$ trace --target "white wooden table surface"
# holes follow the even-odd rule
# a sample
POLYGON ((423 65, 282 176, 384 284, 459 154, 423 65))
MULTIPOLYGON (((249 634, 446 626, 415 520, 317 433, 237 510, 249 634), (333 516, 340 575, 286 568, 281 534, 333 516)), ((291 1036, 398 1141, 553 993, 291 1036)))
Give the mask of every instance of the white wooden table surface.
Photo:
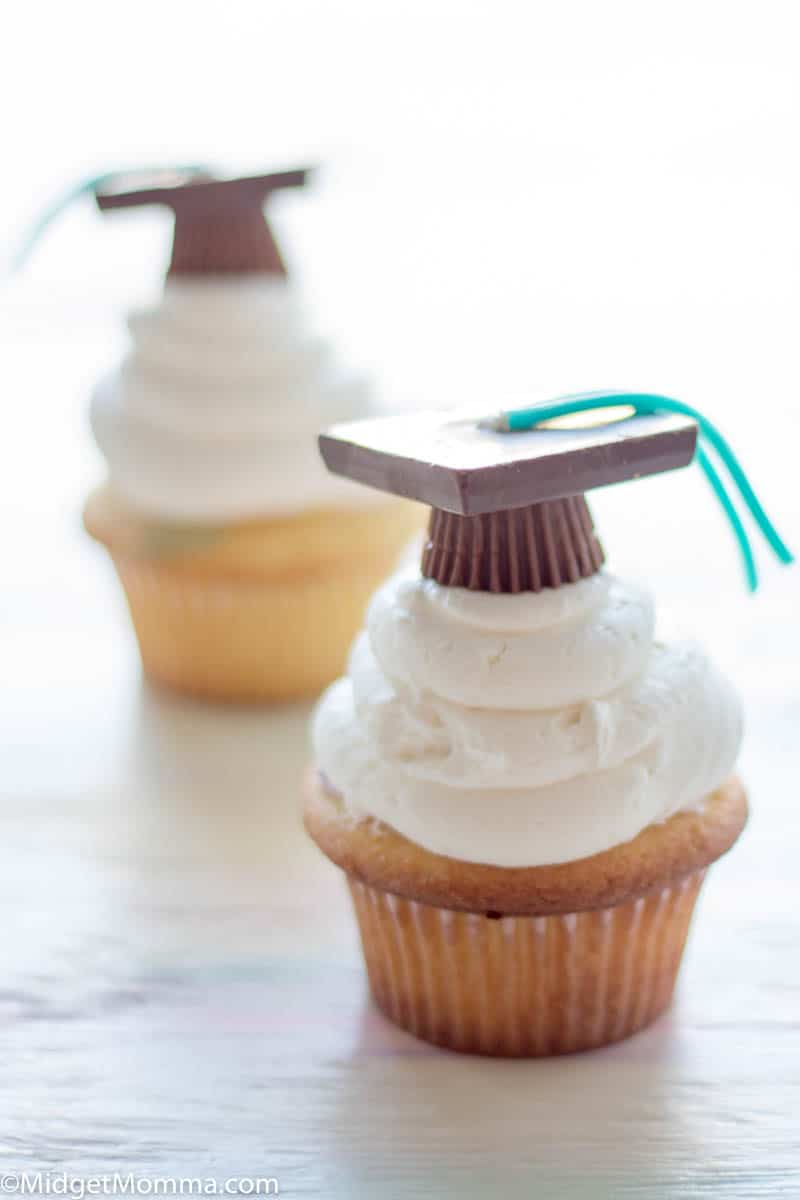
MULTIPOLYGON (((614 567, 637 567, 655 580, 663 610, 710 642, 746 696, 749 726, 743 764, 755 811, 745 838, 709 875, 673 1010, 650 1030, 613 1049, 551 1062, 492 1062, 437 1051, 392 1028, 370 1005, 343 881, 302 834, 298 814, 308 705, 268 711, 209 708, 156 692, 140 680, 135 650, 110 565, 78 527, 81 498, 98 469, 80 418, 98 358, 97 345, 70 325, 48 343, 33 325, 7 317, 1 373, 14 433, 0 449, 4 501, 0 646, 0 945, 0 1171, 64 1170, 77 1177, 123 1170, 142 1176, 277 1177, 282 1194, 341 1197, 726 1197, 796 1196, 800 1188, 800 1025, 798 733, 800 705, 797 571, 768 570, 763 595, 746 598, 724 528, 696 475, 641 485, 636 506, 610 491, 595 504, 614 567)), ((788 536, 800 545, 800 505, 795 494, 797 423, 789 400, 771 412, 787 429, 785 458, 769 447, 768 430, 732 402, 726 423, 788 536)))

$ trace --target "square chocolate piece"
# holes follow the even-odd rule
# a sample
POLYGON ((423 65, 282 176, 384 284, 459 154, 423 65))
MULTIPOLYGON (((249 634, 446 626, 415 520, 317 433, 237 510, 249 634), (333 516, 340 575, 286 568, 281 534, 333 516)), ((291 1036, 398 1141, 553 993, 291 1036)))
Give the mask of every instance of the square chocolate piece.
POLYGON ((667 414, 638 415, 581 428, 540 427, 527 431, 503 432, 485 428, 481 423, 487 413, 449 411, 392 416, 335 425, 319 437, 320 452, 329 470, 380 490, 417 500, 439 509, 467 516, 517 508, 539 502, 579 494, 594 488, 687 466, 695 456, 697 424, 687 416, 667 414))

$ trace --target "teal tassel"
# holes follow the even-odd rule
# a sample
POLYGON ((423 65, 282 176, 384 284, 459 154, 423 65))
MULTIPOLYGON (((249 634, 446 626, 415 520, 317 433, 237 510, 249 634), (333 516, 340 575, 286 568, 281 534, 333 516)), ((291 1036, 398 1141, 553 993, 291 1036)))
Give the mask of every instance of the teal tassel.
POLYGON ((50 225, 72 204, 85 196, 101 190, 121 177, 144 178, 168 171, 186 175, 201 174, 210 174, 212 169, 205 165, 191 165, 138 168, 127 170, 117 170, 88 177, 65 191, 41 213, 25 236, 11 260, 11 272, 18 271, 26 262, 41 237, 50 225))
POLYGON ((548 420, 577 413, 621 406, 632 407, 637 414, 678 413, 688 416, 697 422, 699 434, 696 458, 729 521, 739 548, 749 589, 754 592, 759 584, 753 553, 745 528, 716 468, 709 457, 703 439, 714 449, 731 476, 743 501, 763 536, 779 560, 785 564, 793 562, 793 556, 768 517, 734 452, 721 433, 701 412, 680 401, 653 393, 598 392, 569 397, 528 409, 514 410, 502 414, 499 421, 490 422, 491 427, 511 432, 529 430, 548 420))

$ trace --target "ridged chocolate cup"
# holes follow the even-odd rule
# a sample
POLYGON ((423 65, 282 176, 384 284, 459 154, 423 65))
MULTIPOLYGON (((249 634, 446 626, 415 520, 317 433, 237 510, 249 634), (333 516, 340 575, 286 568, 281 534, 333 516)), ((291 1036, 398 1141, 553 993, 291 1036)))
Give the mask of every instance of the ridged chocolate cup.
POLYGON ((176 219, 172 254, 168 274, 172 277, 201 276, 230 274, 243 275, 258 273, 285 278, 287 271, 276 241, 259 206, 232 211, 188 213, 176 219))
POLYGON ((576 495, 521 507, 473 516, 464 516, 434 508, 431 513, 427 539, 422 558, 422 574, 444 585, 500 593, 536 592, 574 582, 596 573, 604 562, 603 549, 596 535, 590 510, 584 497, 576 495))

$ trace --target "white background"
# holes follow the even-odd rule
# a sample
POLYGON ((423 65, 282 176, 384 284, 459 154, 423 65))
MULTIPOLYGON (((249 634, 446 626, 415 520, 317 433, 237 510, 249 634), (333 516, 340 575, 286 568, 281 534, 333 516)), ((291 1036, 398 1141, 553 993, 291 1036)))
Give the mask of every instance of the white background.
MULTIPOLYGON (((538 1165, 553 1171, 559 1198, 595 1196, 598 1170, 614 1196, 779 1195, 796 1167, 798 823, 798 571, 776 568, 758 542, 763 590, 747 597, 732 539, 696 469, 598 494, 593 503, 612 568, 652 579, 661 611, 708 642, 745 697, 749 730, 742 763, 753 803, 753 822, 735 852, 713 871, 677 1010, 650 1032, 606 1056, 514 1068, 428 1055, 365 1006, 360 961, 338 879, 300 835, 295 812, 307 710, 224 715, 154 694, 139 683, 136 652, 110 564, 80 531, 80 505, 102 469, 85 425, 91 382, 121 352, 124 310, 158 288, 169 238, 168 220, 155 212, 99 217, 85 200, 54 225, 21 275, 4 278, 0 292, 0 563, 0 903, 5 914, 0 1012, 4 1037, 0 1151, 8 1165, 130 1166, 142 1170, 278 1174, 287 1191, 371 1198, 379 1178, 393 1195, 446 1195, 438 1168, 477 1162, 502 1195, 529 1195, 538 1165), (526 1178, 501 1173, 523 1163, 526 1178)), ((283 197, 277 219, 289 259, 342 353, 370 367, 389 403, 516 402, 537 395, 614 386, 668 392, 702 408, 728 432, 785 539, 799 547, 800 160, 797 5, 771 2, 327 3, 18 3, 5 13, 0 62, 2 165, 0 256, 7 261, 36 213, 66 186, 97 170, 202 159, 234 171, 318 160, 326 166, 315 189, 283 197)))
MULTIPOLYGON (((18 6, 11 16, 0 75, 4 133, 0 249, 8 258, 35 214, 68 185, 94 172, 152 162, 207 161, 235 170, 308 160, 324 164, 313 192, 282 196, 277 220, 288 256, 344 353, 371 368, 390 403, 449 404, 480 397, 492 408, 511 398, 609 386, 647 388, 678 395, 720 419, 774 508, 784 502, 784 480, 774 469, 772 439, 797 437, 800 217, 796 6, 786 3, 390 3, 150 4, 87 4, 18 6)), ((48 434, 60 425, 58 465, 73 462, 75 502, 97 471, 83 427, 84 388, 118 352, 122 311, 158 285, 169 238, 169 219, 158 212, 99 218, 87 199, 65 215, 42 241, 22 276, 8 282, 0 296, 12 344, 25 338, 23 394, 6 357, 7 417, 15 424, 27 381, 35 398, 35 428, 5 438, 6 480, 17 492, 47 489, 53 478, 48 434), (36 354, 44 333, 66 343, 60 358, 36 354)), ((696 504, 726 588, 738 586, 738 566, 711 505, 689 481, 668 490, 696 504)), ((654 484, 638 500, 660 522, 664 493, 654 484)))

